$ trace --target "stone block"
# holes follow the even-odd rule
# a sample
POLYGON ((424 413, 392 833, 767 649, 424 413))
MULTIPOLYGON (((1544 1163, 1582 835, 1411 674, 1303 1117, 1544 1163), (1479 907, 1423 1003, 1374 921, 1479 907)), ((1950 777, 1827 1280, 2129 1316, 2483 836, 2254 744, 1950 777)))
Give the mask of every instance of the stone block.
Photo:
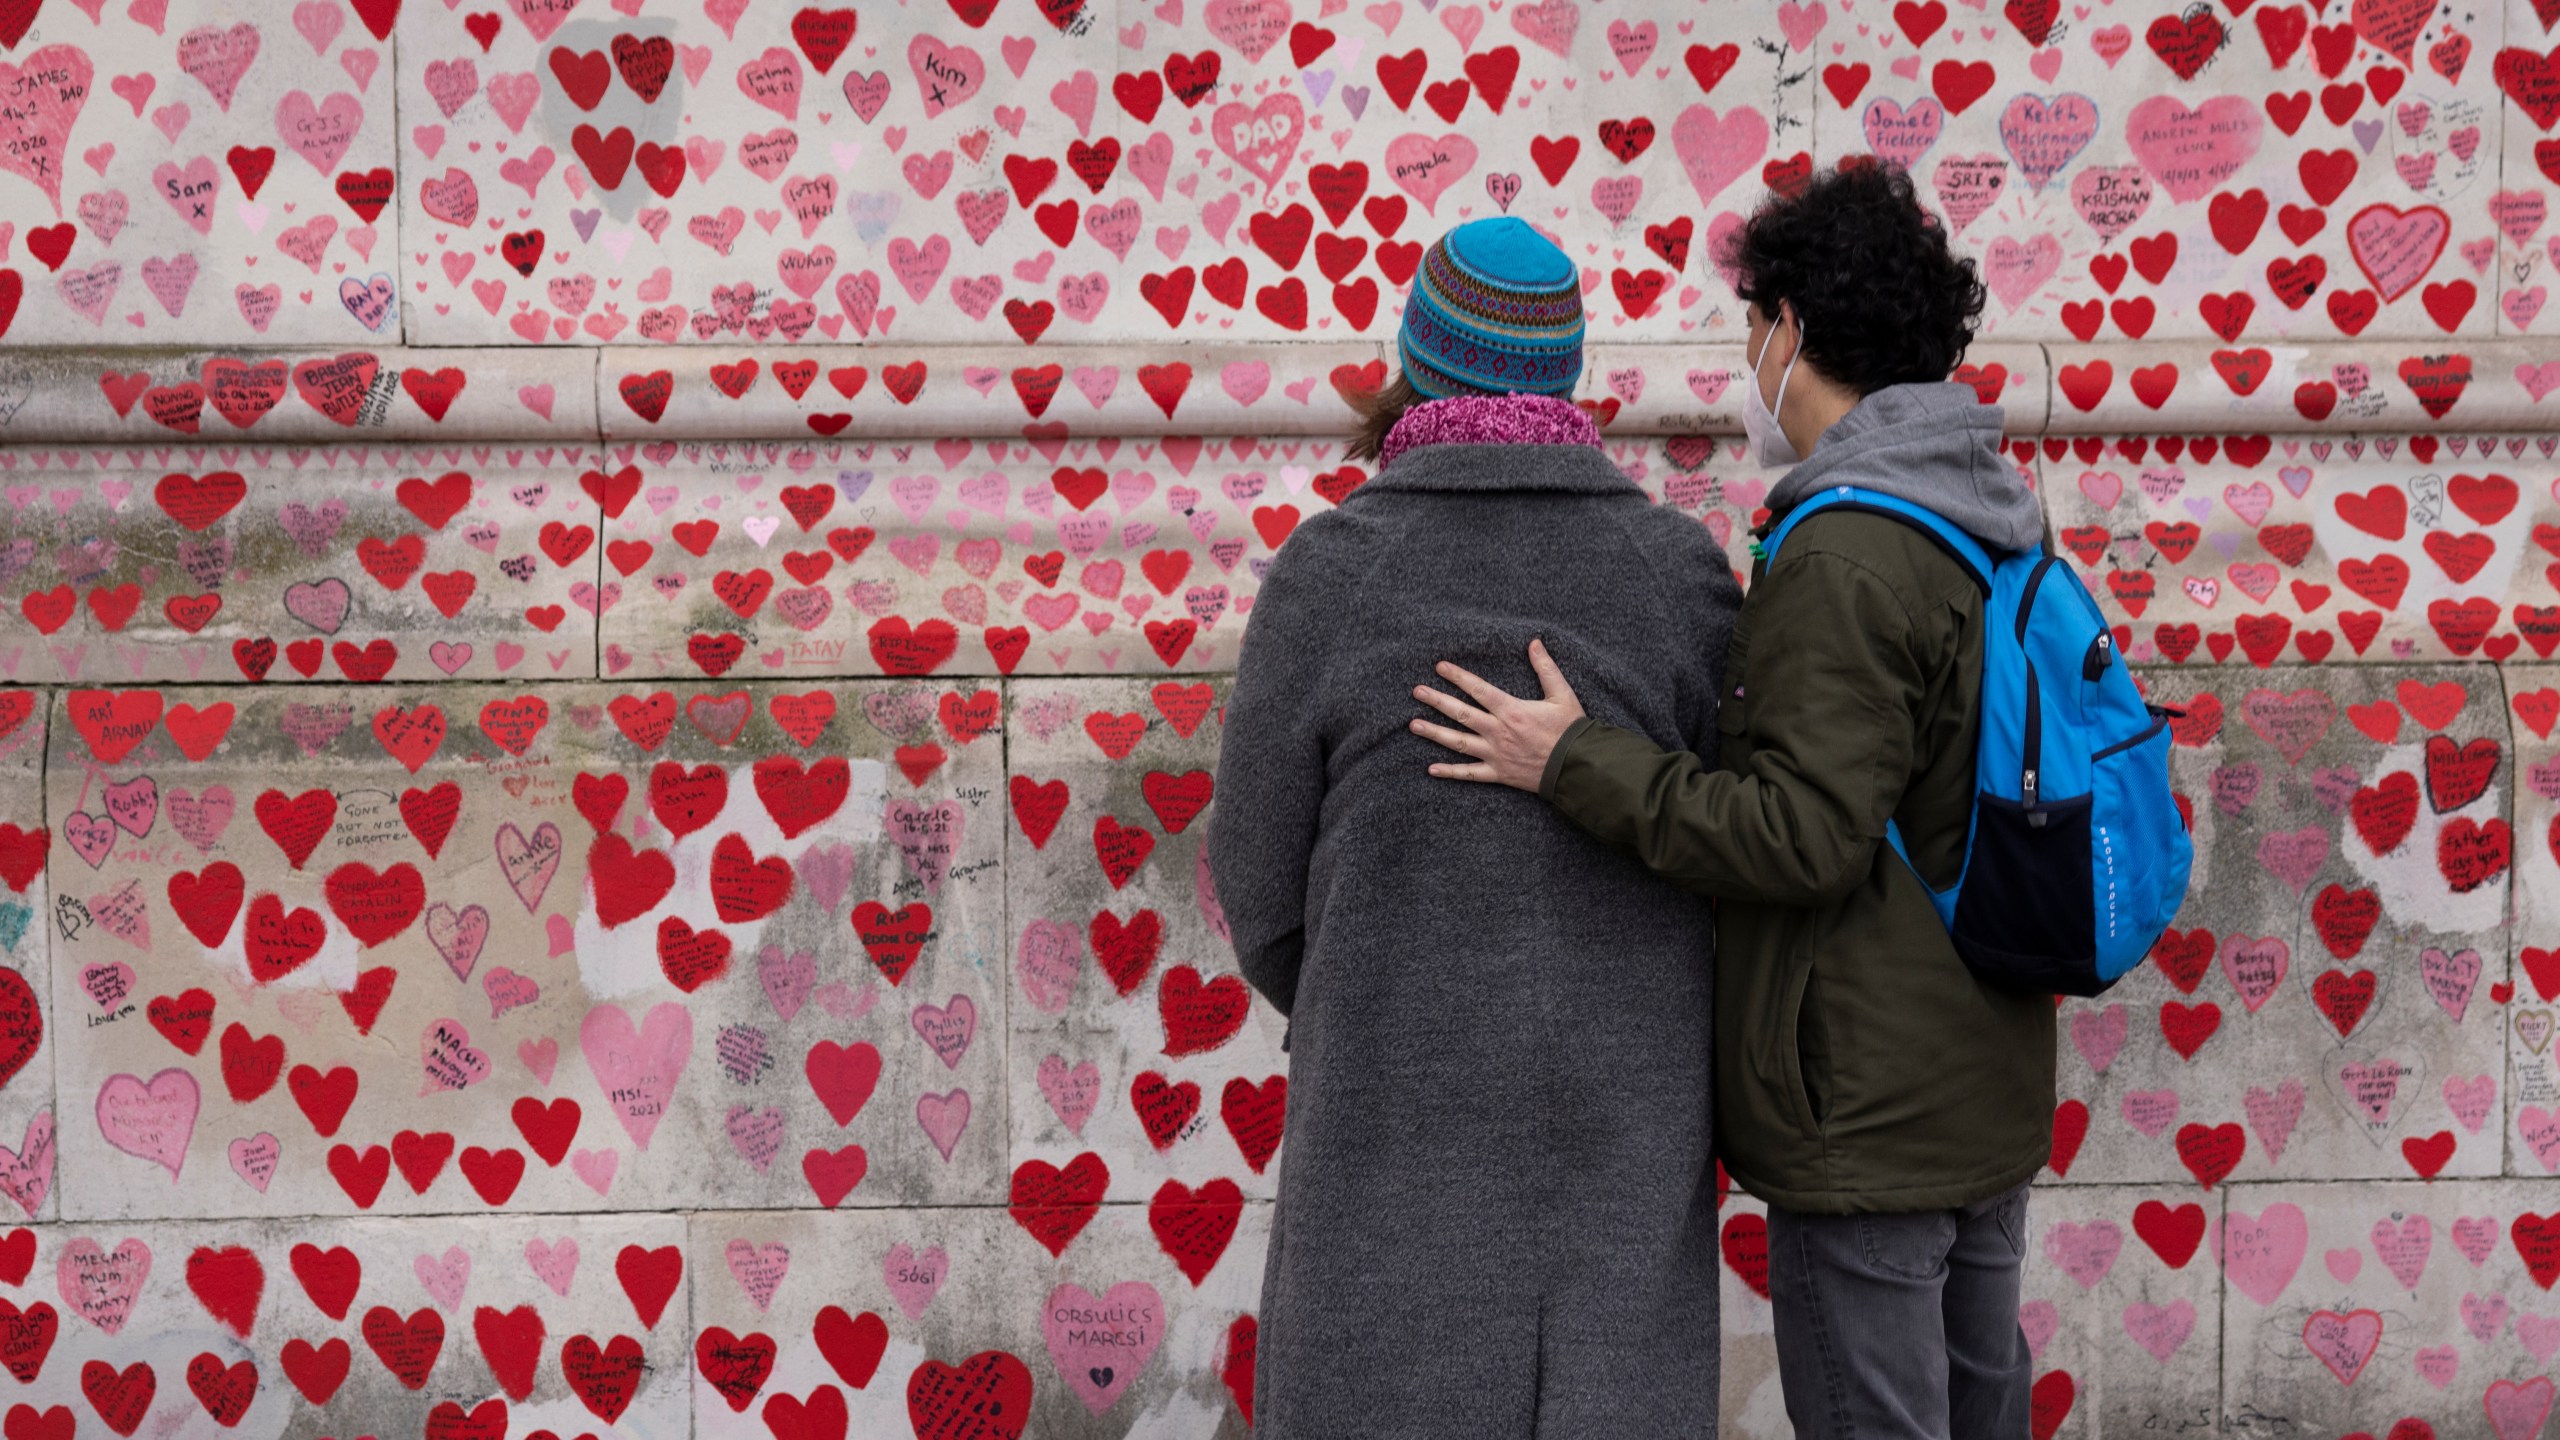
POLYGON ((999 702, 992 691, 878 683, 821 687, 268 690, 78 692, 53 733, 63 887, 51 917, 66 978, 110 962, 141 971, 145 1010, 78 1033, 60 1067, 86 1116, 67 1141, 65 1208, 82 1216, 401 1213, 992 1202, 1004 1193, 1003 1032, 999 702))
POLYGON ((395 193, 390 14, 314 7, 307 22, 287 24, 287 12, 181 0, 162 7, 29 7, 6 24, 12 52, 0 77, 11 112, 7 161, 0 168, 0 205, 16 222, 25 259, 8 273, 0 334, 16 344, 122 345, 392 343, 400 337, 406 288, 396 221, 382 218, 395 193))
POLYGON ((691 1332, 685 1220, 668 1215, 585 1217, 483 1217, 471 1225, 415 1220, 299 1218, 211 1223, 56 1224, 12 1231, 0 1249, 0 1317, 10 1322, 5 1364, 15 1377, 10 1413, 66 1434, 218 1435, 253 1440, 324 1434, 597 1433, 661 1438, 683 1435, 691 1332))
POLYGON ((1105 1180, 1113 1200, 1180 1200, 1188 1192, 1271 1196, 1285 1113, 1285 1022, 1238 974, 1203 852, 1227 679, 1211 681, 1087 679, 1013 682, 1007 732, 1013 824, 1007 831, 1011 1009, 1010 1068, 1017 1188, 1031 1163, 1105 1180))
POLYGON ((2543 659, 2560 646, 2560 588, 2549 568, 2560 543, 2560 493, 2540 478, 2556 439, 2549 436, 2139 437, 2075 441, 2065 457, 2048 441, 2045 493, 2054 535, 2121 634, 2128 659, 2179 664, 2543 659))
POLYGON ((2498 1175, 2505 1159, 2496 1126, 2505 1064, 2504 925, 2514 851, 2509 789, 2496 779, 2513 762, 2499 681, 2487 666, 2147 670, 2154 701, 2185 712, 2173 720, 2172 781, 2192 819, 2196 853, 2187 903, 2147 963, 2102 997, 2063 1004, 2056 1167, 2074 1181, 2214 1184, 2270 1178, 2369 1179, 2498 1175))
POLYGON ((2560 1170, 2560 1052, 2554 1048, 2555 1002, 2560 1002, 2560 722, 2560 667, 2518 666, 2504 672, 2515 747, 2513 760, 2515 861, 2513 888, 2513 1000, 2508 1010, 2509 1126, 2506 1174, 2541 1178, 2560 1170))
POLYGON ((1908 169, 1983 271, 1987 331, 2002 338, 2071 341, 2380 335, 2428 340, 2496 334, 2495 232, 2480 202, 2500 181, 2488 136, 2514 121, 2486 64, 2508 27, 2497 6, 2427 30, 2430 13, 2404 6, 2390 22, 2312 37, 2310 28, 2147 1, 2095 19, 2041 3, 1971 23, 1922 4, 1856 28, 1822 30, 1808 6, 1792 24, 1821 38, 1814 146, 1820 156, 1868 153, 1908 169), (2393 61, 2368 91, 2341 81, 2356 55, 2393 61), (2439 257, 2477 253, 2474 265, 2439 264, 2439 257))
POLYGON ((63 467, 50 473, 0 459, 12 475, 0 562, 0 592, 16 596, 0 613, 0 673, 34 683, 518 680, 591 677, 594 663, 596 509, 580 488, 581 450, 573 446, 541 460, 518 449, 473 448, 91 449, 61 452, 63 467))
POLYGON ((2560 1310, 2549 1291, 2560 1269, 2549 1186, 2509 1180, 2427 1184, 2234 1186, 2219 1234, 2224 1276, 2223 1405, 2228 1427, 2325 1435, 2348 1432, 2495 1436, 2499 1440, 2523 1440, 2538 1433, 2553 1407, 2552 1357, 2560 1348, 2560 1310))
POLYGON ((986 675, 1072 671, 1202 672, 1232 668, 1248 606, 1273 552, 1300 520, 1368 476, 1366 467, 1343 465, 1327 441, 1071 441, 1058 448, 1000 441, 712 443, 648 450, 617 471, 634 499, 607 523, 603 668, 609 676, 986 675))
POLYGON ((78 1000, 66 1005, 53 994, 54 964, 45 926, 49 902, 43 776, 48 702, 41 691, 0 689, 0 1192, 24 1219, 43 1220, 58 1215, 54 1078, 62 1023, 85 1026, 134 1004, 135 973, 127 966, 75 977, 78 1000))
POLYGON ((869 1436, 950 1435, 1092 1437, 1175 1435, 1245 1440, 1268 1207, 1250 1202, 1212 1210, 1112 1203, 1014 1213, 992 1208, 869 1212, 737 1211, 695 1218, 692 1229, 696 1349, 692 1433, 706 1440, 761 1440, 803 1415, 819 1420, 818 1433, 869 1436), (956 1413, 979 1417, 975 1430, 948 1419, 956 1413))

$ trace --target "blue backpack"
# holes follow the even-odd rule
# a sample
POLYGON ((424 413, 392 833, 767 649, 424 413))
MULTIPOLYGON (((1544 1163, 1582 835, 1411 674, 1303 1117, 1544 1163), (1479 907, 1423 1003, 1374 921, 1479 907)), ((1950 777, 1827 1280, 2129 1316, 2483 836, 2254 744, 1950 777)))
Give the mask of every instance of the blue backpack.
MULTIPOLYGON (((1977 780, 1963 867, 1953 885, 1929 896, 1963 960, 1978 977, 2007 988, 2080 996, 2098 995, 2144 958, 2184 901, 2193 845, 2167 779, 2168 711, 2148 705, 2122 662, 2101 611, 2055 556, 2027 553, 1993 556, 1972 536, 1923 506, 1866 489, 1839 485, 1795 505, 1762 548, 1771 565, 1787 536, 1809 516, 1833 509, 1888 515, 1921 530, 1961 562, 1988 594, 1977 780)), ((1898 826, 1888 822, 1887 839, 1908 865, 1910 859, 1898 826)))

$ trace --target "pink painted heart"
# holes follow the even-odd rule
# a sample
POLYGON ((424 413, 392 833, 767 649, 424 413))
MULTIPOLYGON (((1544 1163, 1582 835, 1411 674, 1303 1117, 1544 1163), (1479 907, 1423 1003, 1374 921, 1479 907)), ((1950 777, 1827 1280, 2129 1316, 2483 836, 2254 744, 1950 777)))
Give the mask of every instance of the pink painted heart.
POLYGON ((234 1173, 262 1194, 266 1192, 282 1158, 282 1145, 271 1133, 262 1132, 258 1135, 231 1140, 227 1148, 227 1158, 234 1173))
POLYGON ((974 1037, 977 1020, 976 1007, 967 995, 954 995, 945 1007, 918 1003, 911 1015, 911 1025, 930 1050, 949 1069, 956 1069, 974 1037))
POLYGON ((2112 1268, 2123 1246, 2123 1229, 2107 1219, 2083 1223, 2057 1222, 2046 1231, 2044 1248, 2047 1258, 2085 1290, 2095 1287, 2112 1268))
POLYGON ((0 104, 0 170, 31 181, 52 200, 57 217, 61 212, 61 185, 66 166, 68 135, 91 94, 92 64, 86 52, 72 45, 47 45, 27 54, 23 67, 0 60, 0 97, 7 97, 7 104, 0 104))
POLYGON ((1052 1359, 1071 1390, 1096 1417, 1109 1410, 1144 1370, 1163 1337, 1165 1311, 1156 1287, 1142 1281, 1123 1281, 1097 1297, 1074 1282, 1064 1282, 1052 1290, 1041 1308, 1043 1337, 1052 1359))
POLYGON ((2165 1366, 2192 1334, 2198 1313, 2191 1301, 2179 1299, 2163 1307, 2137 1301, 2126 1305, 2121 1317, 2126 1334, 2165 1366))
POLYGON ((112 1075, 101 1085, 95 1100, 95 1120, 109 1146, 167 1169, 174 1182, 179 1176, 200 1108, 201 1092, 193 1074, 180 1067, 162 1069, 147 1080, 125 1072, 112 1075))
POLYGON ((985 76, 984 58, 966 45, 948 45, 929 35, 919 33, 911 38, 907 50, 908 61, 917 82, 926 117, 931 119, 966 102, 982 88, 985 76))
POLYGON ((2344 1313, 2326 1310, 2315 1311, 2303 1326, 2303 1344, 2343 1385, 2353 1383, 2380 1343, 2384 1326, 2379 1313, 2362 1309, 2344 1313))
POLYGON ((315 102, 309 94, 299 89, 289 92, 279 104, 276 114, 276 133, 286 146, 325 176, 333 173, 363 124, 365 113, 362 103, 350 92, 331 93, 324 101, 315 102))
POLYGON ((1258 63, 1289 31, 1293 16, 1290 0, 1211 0, 1202 13, 1202 22, 1212 36, 1236 50, 1250 63, 1258 63))
POLYGON ((926 1092, 919 1095, 916 1112, 919 1124, 944 1161, 948 1162, 969 1122, 972 1106, 967 1089, 955 1089, 944 1094, 926 1092))
POLYGON ((565 1236, 556 1241, 547 1241, 537 1237, 526 1241, 524 1254, 528 1267, 542 1283, 556 1295, 567 1297, 574 1280, 581 1254, 579 1243, 574 1237, 565 1236))
POLYGON ((2051 234, 2040 234, 2023 241, 2007 235, 1996 237, 1984 253, 1984 271, 1987 286, 2004 307, 2014 311, 2034 296, 2059 271, 2063 258, 2060 242, 2051 234))
POLYGON ((808 951, 799 951, 786 956, 779 946, 766 945, 761 951, 758 964, 759 981, 778 1018, 787 1023, 797 1014, 815 983, 816 969, 814 955, 808 951))
MULTIPOLYGON (((575 3, 565 4, 558 0, 507 0, 507 5, 538 41, 546 41, 569 17, 575 3)), ((729 24, 734 24, 736 13, 744 8, 744 0, 713 0, 705 7, 716 21, 724 8, 730 16, 729 24)))
POLYGON ((733 1239, 725 1246, 723 1254, 727 1268, 742 1290, 759 1310, 767 1309, 789 1271, 791 1260, 789 1248, 781 1243, 758 1244, 742 1239, 733 1239))
MULTIPOLYGON (((1769 133, 1766 117, 1749 105, 1731 107, 1721 115, 1705 105, 1691 105, 1678 116, 1671 127, 1674 150, 1702 205, 1711 205, 1721 192, 1760 163, 1768 148, 1769 133)), ((1922 102, 1934 108, 1935 101, 1922 102)))
POLYGON ((479 904, 471 904, 458 911, 440 900, 428 906, 424 918, 425 931, 432 946, 446 962, 458 980, 468 981, 488 937, 490 926, 489 913, 479 904))
POLYGON ((628 1013, 615 1005, 600 1005, 589 1011, 580 1026, 580 1049, 611 1110, 638 1147, 644 1150, 672 1102, 676 1084, 690 1056, 693 1026, 691 1013, 682 1005, 666 1001, 650 1009, 643 1023, 635 1027, 628 1013))
MULTIPOLYGON (((1250 107, 1237 101, 1223 104, 1213 113, 1210 129, 1214 144, 1232 160, 1259 178, 1267 189, 1277 189, 1308 126, 1305 108, 1294 93, 1280 90, 1250 107)), ((1446 163, 1395 178, 1398 185, 1421 198, 1414 185, 1429 186, 1433 197, 1446 190, 1474 162, 1474 146, 1466 141, 1466 162, 1452 175, 1446 163)), ((1390 142, 1386 161, 1392 171, 1396 165, 1397 147, 1411 141, 1430 143, 1427 136, 1407 135, 1390 142)), ((1406 149, 1407 164, 1424 166, 1429 158, 1406 149)))
POLYGON ((261 50, 261 37, 257 27, 244 21, 231 26, 207 25, 187 32, 177 43, 178 68, 201 82, 220 108, 227 113, 242 78, 261 50))
MULTIPOLYGON (((532 1003, 540 998, 539 983, 505 966, 497 966, 483 976, 482 984, 485 995, 490 1002, 492 1019, 502 1016, 509 1011, 532 1003)), ((556 1041, 547 1041, 556 1049, 556 1041)))
POLYGON ((153 1264, 151 1248, 140 1238, 126 1238, 110 1253, 95 1240, 84 1236, 71 1239, 62 1250, 56 1266, 57 1289, 66 1305, 76 1314, 110 1336, 119 1333, 131 1316, 153 1264))
POLYGON ((1037 1086, 1061 1124, 1072 1134, 1081 1137, 1082 1128, 1096 1108, 1100 1091, 1099 1070, 1092 1061, 1082 1061, 1071 1067, 1063 1057, 1052 1054, 1042 1057, 1036 1069, 1037 1086))
POLYGON ((1044 918, 1036 918, 1025 925, 1017 951, 1016 975, 1025 995, 1036 1009, 1052 1014, 1063 1013, 1075 987, 1083 959, 1083 937, 1074 927, 1044 918))
POLYGON ((2234 932, 2224 938, 2220 951, 2220 963, 2227 978, 2252 1014, 2256 1013, 2276 991, 2289 968, 2290 948, 2288 942, 2276 937, 2251 937, 2234 932))
POLYGON ((2228 1212, 2222 1225, 2222 1249, 2225 1274, 2242 1293, 2261 1306, 2272 1306, 2290 1284, 2307 1252, 2308 1230, 2306 1219, 2298 1205, 2279 1201, 2256 1216, 2235 1209, 2228 1212))
POLYGON ((2243 1108, 2251 1127, 2267 1150, 2271 1161, 2280 1161, 2301 1116, 2307 1091, 2301 1079, 2288 1077, 2272 1091, 2252 1085, 2244 1095, 2243 1108))
POLYGON ((2095 135, 2100 121, 2096 104, 2087 97, 2073 93, 2047 97, 2020 93, 2005 105, 1998 124, 2002 143, 2032 191, 2041 191, 2082 152, 2095 135))
POLYGON ((942 1246, 932 1246, 919 1253, 903 1241, 891 1246, 883 1258, 883 1279, 894 1301, 911 1322, 921 1318, 950 1274, 950 1258, 942 1246))
POLYGON ((2138 165, 2117 166, 2085 166, 2075 173, 2070 188, 2073 205, 2080 218, 2100 237, 2101 243, 2109 243, 2130 228, 2147 210, 2154 192, 2150 176, 2138 165))
POLYGON ((42 1110, 29 1117, 20 1146, 15 1150, 0 1144, 0 1193, 5 1193, 31 1219, 37 1218, 54 1177, 56 1128, 52 1111, 42 1110))
POLYGON ((2401 1285, 2414 1293, 2426 1267, 2434 1237, 2432 1221, 2422 1215, 2404 1217, 2396 1224, 2389 1218, 2374 1221, 2370 1237, 2374 1250, 2386 1268, 2401 1285))
POLYGON ((183 222, 200 234, 209 234, 215 205, 220 189, 220 172, 209 156, 195 156, 183 167, 171 162, 162 162, 153 170, 152 187, 170 206, 183 222))
POLYGON ((413 1257, 411 1271, 431 1299, 448 1312, 458 1309, 472 1270, 471 1254, 460 1245, 451 1245, 440 1255, 420 1254, 413 1257))
POLYGON ((131 997, 135 974, 131 966, 121 961, 88 964, 80 970, 79 983, 82 991, 102 1010, 112 1011, 125 1003, 131 997))
POLYGON ((495 835, 496 856, 509 886, 529 913, 535 913, 562 861, 564 847, 559 826, 546 820, 537 826, 529 838, 510 821, 501 823, 495 835))
POLYGON ((172 828, 201 852, 209 852, 227 828, 234 813, 234 798, 227 786, 211 785, 198 794, 174 786, 167 794, 167 809, 172 828))
POLYGON ((2040 1359, 2043 1351, 2058 1332, 2060 1320, 2059 1309, 2052 1301, 2036 1300, 2023 1303, 2019 1308, 2020 1327, 2032 1357, 2040 1359))
POLYGON ((725 1117, 724 1130, 734 1151, 760 1174, 768 1173, 781 1148, 787 1126, 786 1118, 780 1109, 739 1104, 730 1108, 725 1117))
POLYGON ((2122 1049, 2128 1034, 2128 1022, 2123 1005, 2110 1005, 2101 1010, 2081 1010, 2071 1017, 2070 1031, 2073 1043, 2093 1073, 2103 1074, 2122 1049))
POLYGON ((2484 1411, 2497 1440, 2532 1440, 2541 1433, 2554 1407, 2556 1388, 2551 1376, 2539 1376, 2523 1382, 2502 1379, 2491 1382, 2483 1399, 2484 1411))
POLYGON ((2154 94, 2134 104, 2128 115, 2125 141, 2140 165, 2175 202, 2186 203, 2205 197, 2240 172, 2257 153, 2265 124, 2256 100, 2232 95, 2214 96, 2195 108, 2170 95, 2154 94))
POLYGON ((461 1022, 448 1018, 434 1021, 425 1028, 420 1043, 423 1078, 418 1094, 425 1096, 450 1091, 458 1091, 487 1078, 493 1067, 488 1053, 471 1044, 469 1032, 461 1022))
POLYGON ((2258 861, 2270 875, 2285 882, 2299 894, 2315 877, 2331 852, 2331 836, 2325 828, 2316 825, 2289 832, 2271 832, 2261 837, 2257 852, 2258 861))

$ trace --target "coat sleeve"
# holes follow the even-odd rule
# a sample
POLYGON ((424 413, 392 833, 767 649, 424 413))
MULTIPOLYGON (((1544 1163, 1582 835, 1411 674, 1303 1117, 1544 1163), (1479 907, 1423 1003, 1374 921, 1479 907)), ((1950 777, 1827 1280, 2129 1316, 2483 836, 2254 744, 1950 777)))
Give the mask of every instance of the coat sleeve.
POLYGON ((1653 871, 1694 892, 1803 906, 1821 905, 1842 896, 1864 877, 1909 779, 1927 675, 1914 651, 1915 624, 1884 580, 1848 557, 1815 550, 1763 575, 1743 674, 1724 678, 1748 686, 1743 711, 1751 758, 1740 773, 1723 770, 1689 752, 1666 752, 1641 735, 1594 721, 1576 722, 1548 765, 1541 793, 1584 829, 1631 850, 1653 871))
POLYGON ((1207 859, 1244 978, 1285 1016, 1292 1011, 1302 956, 1309 870, 1325 791, 1328 747, 1319 722, 1329 648, 1321 619, 1329 593, 1316 552, 1326 538, 1310 521, 1275 558, 1256 596, 1224 713, 1217 772, 1217 800, 1208 817, 1207 859))

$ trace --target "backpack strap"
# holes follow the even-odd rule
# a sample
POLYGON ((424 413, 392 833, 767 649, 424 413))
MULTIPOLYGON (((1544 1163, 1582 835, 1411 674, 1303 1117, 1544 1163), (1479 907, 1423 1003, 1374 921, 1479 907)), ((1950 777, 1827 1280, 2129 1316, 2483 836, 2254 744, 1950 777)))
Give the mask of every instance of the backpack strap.
POLYGON ((1986 595, 1990 592, 1994 559, 1977 539, 1925 506, 1881 492, 1845 485, 1822 490, 1795 505, 1766 540, 1762 551, 1772 562, 1783 542, 1801 522, 1822 511, 1843 510, 1876 514, 1894 518, 1920 531, 1958 562, 1986 595))
MULTIPOLYGON (((1835 486, 1816 493, 1793 507, 1764 543, 1763 554, 1772 564, 1781 545, 1801 522, 1820 512, 1839 510, 1877 514, 1896 519, 1922 532, 1961 566, 1987 597, 1992 591, 1993 559, 1978 540, 1925 506, 1884 493, 1853 486, 1835 486)), ((1951 927, 1963 877, 1960 872, 1957 882, 1942 892, 1922 881, 1922 888, 1942 922, 1951 927)), ((1897 822, 1888 818, 1885 840, 1918 879, 1919 875, 1897 822)), ((1966 854, 1969 869, 1972 821, 1969 812, 1966 854)))

